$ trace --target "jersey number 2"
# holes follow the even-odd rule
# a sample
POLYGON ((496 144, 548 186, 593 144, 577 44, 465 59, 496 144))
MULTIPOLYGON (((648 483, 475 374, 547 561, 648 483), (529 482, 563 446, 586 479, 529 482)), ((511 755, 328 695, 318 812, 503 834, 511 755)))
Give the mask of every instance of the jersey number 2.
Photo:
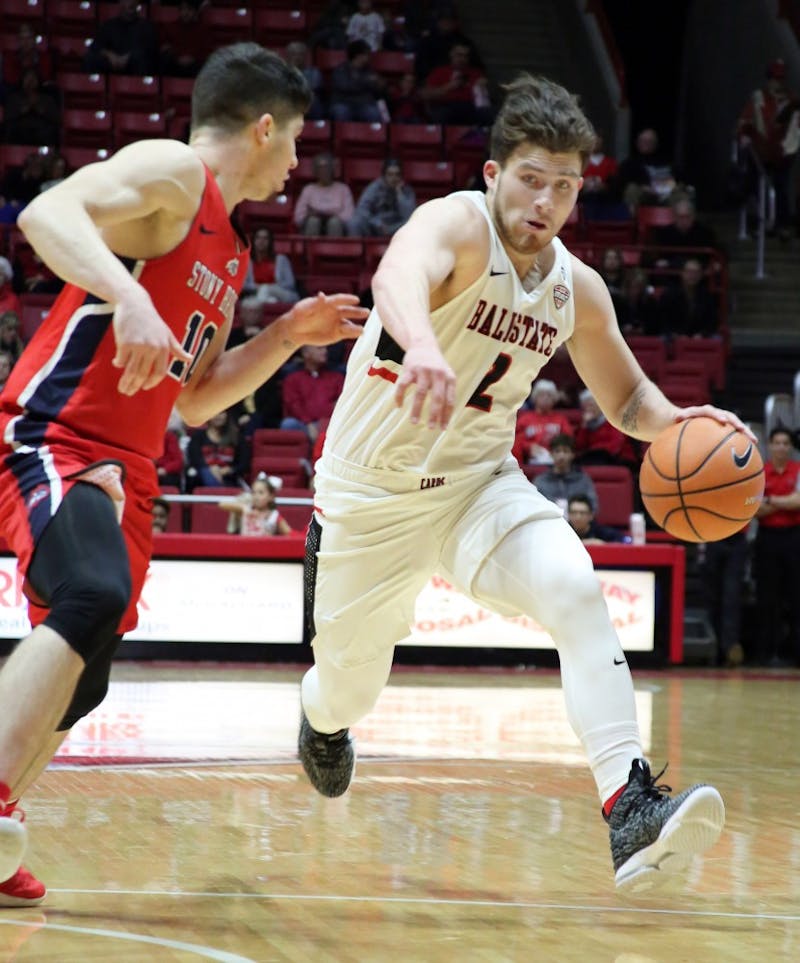
POLYGON ((496 358, 491 367, 479 384, 472 395, 466 403, 466 407, 471 407, 487 413, 491 411, 493 403, 493 396, 486 392, 488 388, 498 382, 507 372, 511 364, 512 359, 510 355, 501 352, 496 358))

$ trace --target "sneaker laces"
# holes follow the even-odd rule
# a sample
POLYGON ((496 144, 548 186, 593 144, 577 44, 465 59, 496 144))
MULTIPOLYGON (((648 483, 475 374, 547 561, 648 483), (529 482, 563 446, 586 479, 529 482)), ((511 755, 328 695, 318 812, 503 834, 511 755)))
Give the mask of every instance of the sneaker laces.
POLYGON ((668 762, 654 777, 650 772, 649 765, 645 762, 640 769, 640 776, 639 780, 643 793, 650 798, 659 799, 673 791, 671 786, 664 784, 657 784, 657 780, 661 778, 668 768, 668 762))
POLYGON ((317 764, 322 765, 333 765, 338 763, 340 743, 347 739, 348 733, 348 729, 343 729, 331 734, 324 733, 320 733, 312 729, 312 733, 311 741, 313 745, 313 749, 317 764))

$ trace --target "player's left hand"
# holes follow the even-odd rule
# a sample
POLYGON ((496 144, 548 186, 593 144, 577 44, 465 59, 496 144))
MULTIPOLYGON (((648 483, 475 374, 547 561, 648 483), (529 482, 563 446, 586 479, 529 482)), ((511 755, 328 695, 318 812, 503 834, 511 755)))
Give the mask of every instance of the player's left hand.
POLYGON ((680 409, 675 418, 676 423, 694 417, 709 417, 723 424, 728 424, 741 431, 753 442, 758 444, 758 440, 754 433, 732 412, 706 404, 680 409))
POLYGON ((361 335, 363 328, 357 322, 364 322, 369 315, 369 310, 360 306, 356 295, 339 293, 327 295, 320 292, 314 297, 306 298, 296 303, 283 318, 289 339, 298 345, 328 345, 344 339, 354 339, 361 335))

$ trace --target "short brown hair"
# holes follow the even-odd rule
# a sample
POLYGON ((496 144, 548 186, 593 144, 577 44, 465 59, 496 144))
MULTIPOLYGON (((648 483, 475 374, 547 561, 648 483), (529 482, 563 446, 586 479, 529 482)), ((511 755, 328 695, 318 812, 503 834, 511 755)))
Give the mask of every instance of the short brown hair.
POLYGON ((209 56, 196 79, 192 95, 192 130, 205 125, 231 133, 237 132, 266 113, 271 113, 277 124, 282 125, 293 117, 304 114, 311 102, 311 92, 302 73, 288 64, 277 54, 252 42, 244 42, 218 48, 209 56))
POLYGON ((583 168, 594 147, 597 135, 594 128, 579 106, 578 98, 563 87, 545 77, 522 74, 503 88, 506 94, 491 131, 490 144, 490 157, 503 165, 523 142, 540 146, 553 153, 579 152, 583 168))

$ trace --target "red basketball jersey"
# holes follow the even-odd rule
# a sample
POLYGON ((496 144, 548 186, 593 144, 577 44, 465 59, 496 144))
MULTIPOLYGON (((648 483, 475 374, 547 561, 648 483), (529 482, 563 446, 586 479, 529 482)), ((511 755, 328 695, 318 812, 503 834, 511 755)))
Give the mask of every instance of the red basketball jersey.
POLYGON ((116 352, 112 321, 115 307, 73 285, 67 285, 19 359, 0 397, 0 427, 5 445, 34 447, 79 439, 92 441, 151 459, 161 455, 167 421, 179 392, 220 327, 231 317, 247 270, 249 254, 245 243, 233 228, 214 176, 206 168, 206 182, 200 207, 185 239, 169 253, 149 260, 122 260, 151 297, 157 311, 193 359, 190 364, 174 361, 167 376, 154 389, 127 397, 116 390, 122 371, 111 364, 116 352))

